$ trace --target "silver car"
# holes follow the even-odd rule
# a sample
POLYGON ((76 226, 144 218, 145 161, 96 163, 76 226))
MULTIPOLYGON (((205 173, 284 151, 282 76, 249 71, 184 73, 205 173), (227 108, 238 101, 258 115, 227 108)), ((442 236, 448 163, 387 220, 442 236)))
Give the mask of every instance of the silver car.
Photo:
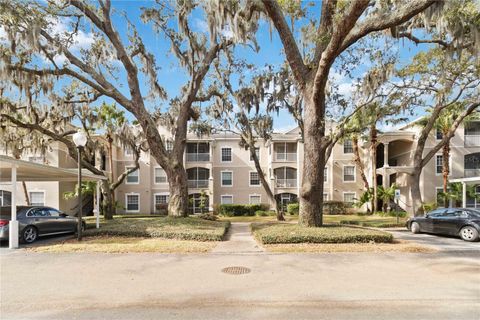
MULTIPOLYGON (((37 240, 41 236, 60 234, 73 233, 77 231, 78 218, 69 215, 51 207, 39 206, 17 206, 17 219, 19 223, 19 240, 24 243, 31 243, 37 240)), ((11 207, 0 207, 0 240, 9 240, 9 223, 11 219, 11 207)), ((84 230, 86 225, 82 220, 82 226, 84 230)))

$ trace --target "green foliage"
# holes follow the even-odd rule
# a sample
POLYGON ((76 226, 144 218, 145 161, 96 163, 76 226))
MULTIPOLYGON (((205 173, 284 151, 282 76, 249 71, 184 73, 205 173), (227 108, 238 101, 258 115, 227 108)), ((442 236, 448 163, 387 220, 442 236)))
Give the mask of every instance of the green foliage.
MULTIPOLYGON (((443 191, 438 193, 438 197, 441 203, 444 204, 446 199, 449 203, 451 201, 455 207, 461 207, 463 198, 463 188, 462 183, 459 182, 455 183, 449 183, 447 191, 445 194, 443 191)), ((480 195, 476 193, 476 189, 474 185, 467 185, 467 198, 480 200, 480 195)))
POLYGON ((407 216, 407 212, 403 211, 392 211, 388 212, 377 212, 374 214, 383 217, 401 217, 403 218, 407 216))
POLYGON ((434 210, 438 207, 436 203, 425 203, 424 202, 423 207, 424 212, 428 212, 434 210))
POLYGON ((340 226, 328 226, 316 228, 309 228, 291 224, 283 223, 254 223, 251 227, 255 237, 264 244, 307 243, 367 243, 371 242, 382 243, 389 243, 393 241, 393 236, 389 233, 380 231, 357 228, 353 228, 340 226))
POLYGON ((326 214, 332 215, 347 214, 347 212, 348 204, 342 201, 325 201, 323 204, 323 212, 326 214))
POLYGON ((382 186, 378 186, 377 193, 378 199, 381 199, 383 202, 383 211, 386 212, 388 206, 395 196, 395 190, 398 188, 395 183, 390 186, 391 187, 385 188, 382 186))
POLYGON ((342 220, 341 219, 340 224, 351 225, 353 225, 365 227, 386 228, 400 227, 404 227, 406 223, 402 222, 398 223, 394 222, 382 222, 368 221, 348 220, 342 220))
POLYGON ((354 204, 354 208, 355 207, 359 208, 366 204, 370 203, 373 197, 373 189, 371 188, 368 189, 370 190, 365 191, 360 197, 354 204))
MULTIPOLYGON (((96 182, 92 181, 85 181, 87 182, 82 182, 82 189, 81 191, 82 195, 92 195, 95 193, 96 189, 96 182)), ((63 193, 63 197, 66 201, 67 200, 79 197, 78 196, 78 184, 76 184, 75 187, 75 191, 68 191, 63 193)))
POLYGON ((291 203, 287 205, 287 212, 291 215, 298 215, 299 213, 299 203, 291 203))
POLYGON ((128 217, 104 221, 101 225, 99 229, 94 228, 85 230, 85 236, 114 236, 137 237, 143 237, 162 238, 184 240, 209 241, 221 241, 230 225, 229 221, 209 221, 195 217, 180 218, 166 217, 162 217, 141 216, 139 217, 128 217))
POLYGON ((199 217, 197 218, 211 221, 217 221, 218 219, 218 217, 213 214, 209 213, 203 213, 197 216, 199 217))
POLYGON ((264 205, 253 205, 231 204, 223 204, 221 205, 220 206, 220 214, 224 216, 230 217, 235 216, 254 216, 256 212, 256 211, 263 210, 268 210, 268 208, 264 205))

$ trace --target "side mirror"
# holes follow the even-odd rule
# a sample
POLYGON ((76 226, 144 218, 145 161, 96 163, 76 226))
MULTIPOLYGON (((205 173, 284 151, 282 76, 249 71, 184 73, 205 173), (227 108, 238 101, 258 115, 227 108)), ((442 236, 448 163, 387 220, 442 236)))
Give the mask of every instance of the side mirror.
POLYGON ((426 213, 425 218, 430 218, 430 216, 431 215, 427 214, 426 213))
POLYGON ((68 214, 64 213, 60 213, 60 217, 64 217, 64 218, 68 216, 68 214))

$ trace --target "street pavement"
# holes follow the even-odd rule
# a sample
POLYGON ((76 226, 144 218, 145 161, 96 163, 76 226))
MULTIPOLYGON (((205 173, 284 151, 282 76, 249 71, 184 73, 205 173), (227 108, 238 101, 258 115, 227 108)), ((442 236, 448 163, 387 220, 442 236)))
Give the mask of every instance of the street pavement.
POLYGON ((228 252, 224 244, 211 254, 117 254, 83 253, 54 254, 2 249, 0 253, 1 296, 0 319, 178 319, 418 319, 480 319, 480 250, 442 250, 435 253, 336 253, 314 254, 274 254, 263 252, 246 252, 249 247, 240 241, 252 242, 242 225, 230 237, 242 248, 237 252, 228 252), (237 275, 222 273, 223 267, 242 266, 250 269, 250 273, 237 275))

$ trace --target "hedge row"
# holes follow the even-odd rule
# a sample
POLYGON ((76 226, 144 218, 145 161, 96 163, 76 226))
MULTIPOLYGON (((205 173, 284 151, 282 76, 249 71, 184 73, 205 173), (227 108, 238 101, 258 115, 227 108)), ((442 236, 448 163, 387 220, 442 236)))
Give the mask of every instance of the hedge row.
POLYGON ((229 204, 223 204, 219 206, 219 213, 224 216, 230 217, 235 216, 255 216, 257 210, 258 211, 264 211, 268 210, 268 206, 262 204, 256 205, 229 204))
POLYGON ((348 220, 342 220, 341 219, 340 224, 350 225, 354 225, 366 227, 386 228, 403 227, 405 226, 405 223, 401 222, 402 223, 388 222, 368 221, 348 220))
POLYGON ((317 228, 308 228, 286 223, 256 223, 251 226, 254 235, 262 244, 276 244, 299 243, 367 243, 371 242, 380 243, 389 243, 393 241, 393 236, 389 233, 381 231, 347 227, 343 226, 329 226, 317 228))

